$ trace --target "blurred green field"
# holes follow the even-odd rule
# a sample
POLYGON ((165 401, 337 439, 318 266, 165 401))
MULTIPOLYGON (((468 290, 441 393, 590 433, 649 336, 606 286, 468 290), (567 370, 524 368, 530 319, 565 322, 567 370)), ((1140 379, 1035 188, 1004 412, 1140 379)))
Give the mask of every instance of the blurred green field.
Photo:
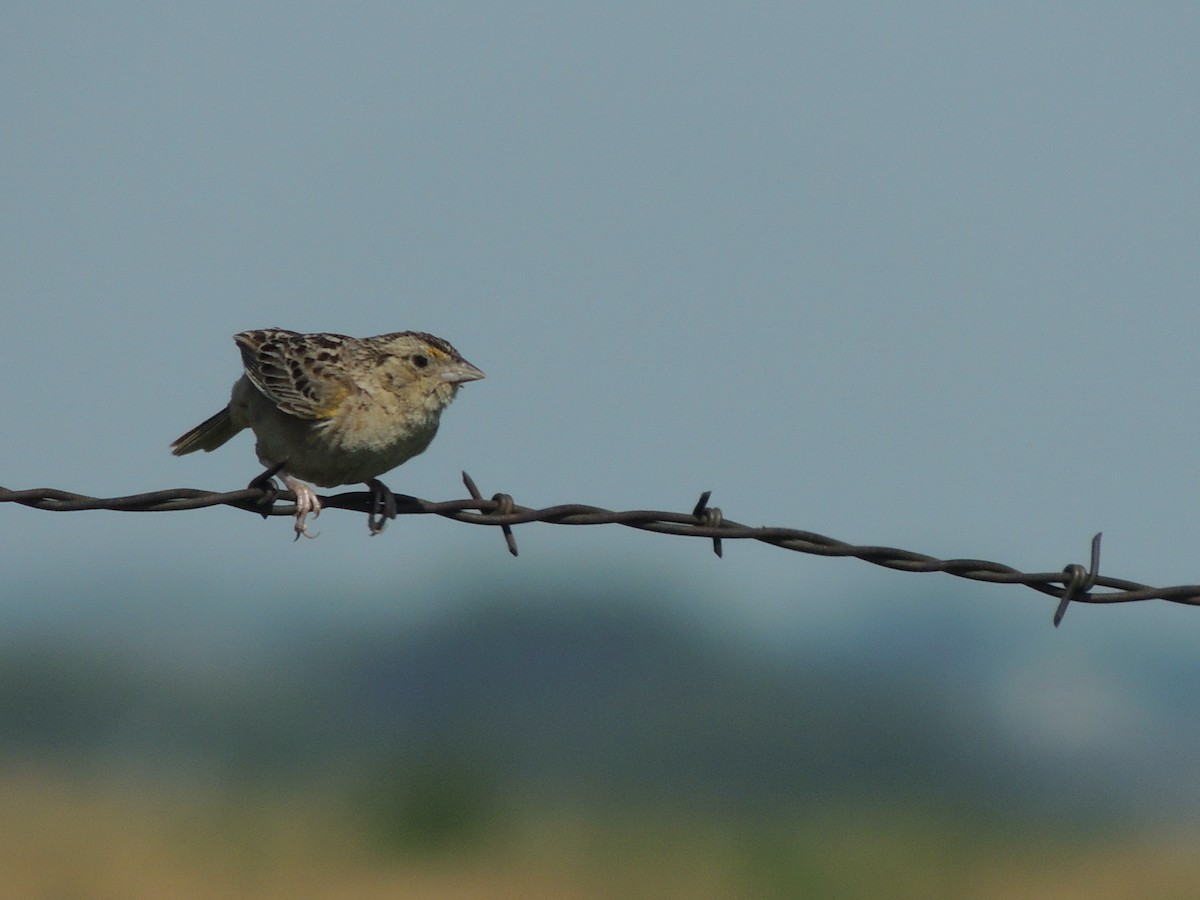
POLYGON ((1199 832, 1184 830, 1126 835, 1066 835, 1047 829, 977 825, 927 811, 875 810, 845 806, 813 810, 791 821, 751 821, 611 806, 566 808, 490 803, 479 813, 460 797, 407 797, 386 815, 333 789, 228 788, 133 777, 68 775, 47 767, 11 768, 0 777, 0 896, 16 898, 380 898, 841 897, 952 898, 1194 898, 1200 885, 1199 832))
MULTIPOLYGON (((74 631, 14 632, 0 644, 0 900, 139 900, 143 898, 855 898, 1200 898, 1200 826, 1196 826, 1193 748, 1187 729, 1141 734, 1103 705, 1094 740, 1072 745, 1070 731, 1035 741, 1046 680, 1017 681, 1017 713, 995 703, 1009 663, 997 650, 1021 644, 938 610, 852 635, 841 647, 824 640, 772 657, 632 595, 627 601, 504 597, 417 626, 342 619, 264 621, 238 645, 224 628, 208 632, 144 614, 74 631)), ((1138 708, 1187 725, 1194 678, 1190 654, 1160 667, 1136 696, 1138 708)), ((1076 724, 1079 705, 1052 694, 1054 719, 1076 724)), ((1120 683, 1137 687, 1133 664, 1147 664, 1142 653, 1127 660, 1120 683)))

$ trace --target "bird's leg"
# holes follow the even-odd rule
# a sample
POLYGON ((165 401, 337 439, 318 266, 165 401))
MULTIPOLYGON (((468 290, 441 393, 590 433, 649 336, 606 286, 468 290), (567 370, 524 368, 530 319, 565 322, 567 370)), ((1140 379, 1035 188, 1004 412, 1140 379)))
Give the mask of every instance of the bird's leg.
POLYGON ((312 539, 318 535, 307 531, 306 518, 311 514, 314 519, 318 517, 321 511, 321 504, 313 488, 308 484, 285 473, 281 476, 284 483, 296 496, 296 519, 294 527, 297 541, 301 535, 312 539))
POLYGON ((397 508, 395 496, 387 486, 377 479, 371 479, 365 483, 370 491, 370 498, 368 516, 368 525, 371 535, 380 534, 384 529, 386 520, 396 518, 397 508))
POLYGON ((270 464, 266 470, 250 481, 247 488, 261 490, 264 494, 255 504, 262 507, 261 514, 264 519, 268 518, 278 492, 274 479, 277 474, 282 470, 284 463, 270 464))

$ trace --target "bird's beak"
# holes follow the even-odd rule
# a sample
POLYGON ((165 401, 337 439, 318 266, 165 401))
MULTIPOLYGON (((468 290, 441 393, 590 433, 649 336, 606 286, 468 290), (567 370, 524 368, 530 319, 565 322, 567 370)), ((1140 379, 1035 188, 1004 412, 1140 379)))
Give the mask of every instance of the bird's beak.
POLYGON ((441 381, 451 384, 458 384, 483 379, 487 376, 482 371, 465 360, 444 366, 439 376, 441 381))

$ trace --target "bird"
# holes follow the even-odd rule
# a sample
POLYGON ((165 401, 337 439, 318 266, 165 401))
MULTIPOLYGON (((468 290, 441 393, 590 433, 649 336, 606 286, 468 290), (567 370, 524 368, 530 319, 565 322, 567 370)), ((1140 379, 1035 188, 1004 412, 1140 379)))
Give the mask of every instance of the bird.
POLYGON ((372 493, 367 525, 372 535, 382 531, 386 520, 396 516, 395 497, 378 477, 426 450, 437 432, 441 415, 463 384, 485 378, 484 372, 464 359, 448 341, 420 331, 404 331, 363 338, 324 332, 303 334, 277 327, 241 332, 232 337, 241 354, 244 372, 233 386, 229 405, 171 443, 173 455, 216 450, 247 427, 255 433, 257 457, 267 470, 251 482, 251 487, 272 488, 276 476, 296 495, 295 538, 317 536, 308 530, 307 518, 320 516, 321 504, 311 485, 327 487, 364 482, 372 493))

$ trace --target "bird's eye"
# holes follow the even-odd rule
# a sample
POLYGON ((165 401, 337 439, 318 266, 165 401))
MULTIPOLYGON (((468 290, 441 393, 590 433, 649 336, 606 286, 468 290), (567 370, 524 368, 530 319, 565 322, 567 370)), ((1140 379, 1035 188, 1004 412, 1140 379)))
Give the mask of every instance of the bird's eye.
POLYGON ((429 362, 428 358, 424 355, 420 354, 416 354, 411 357, 410 358, 413 365, 420 369, 422 369, 428 366, 429 362))

